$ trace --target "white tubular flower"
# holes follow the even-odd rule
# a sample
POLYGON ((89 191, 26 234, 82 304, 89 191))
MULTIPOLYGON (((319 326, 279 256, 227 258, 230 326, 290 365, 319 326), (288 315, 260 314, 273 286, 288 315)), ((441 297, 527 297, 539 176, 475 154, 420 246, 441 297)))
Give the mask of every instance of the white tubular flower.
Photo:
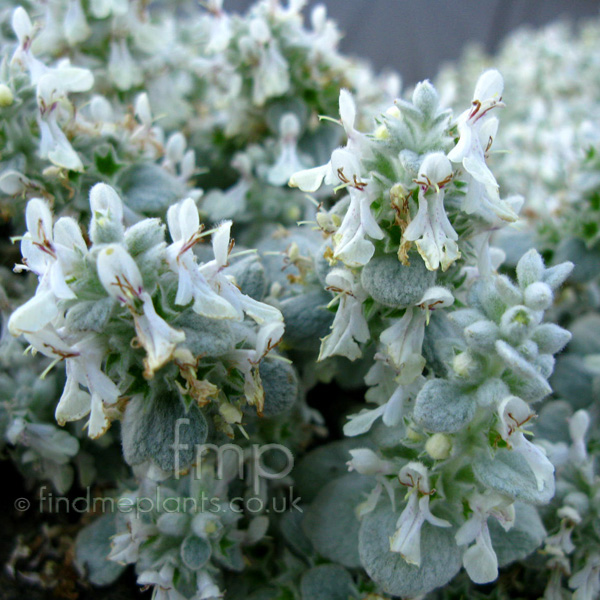
POLYGON ((358 279, 349 269, 335 268, 330 271, 326 278, 328 289, 338 294, 332 301, 329 306, 339 301, 337 311, 331 329, 331 333, 322 340, 318 361, 335 355, 344 356, 351 360, 355 360, 361 356, 361 351, 358 343, 369 341, 369 329, 362 310, 362 303, 366 298, 366 294, 362 288, 358 279))
POLYGON ((452 178, 452 168, 449 160, 442 153, 436 152, 427 155, 421 165, 416 182, 419 186, 418 202, 418 212, 404 232, 404 239, 408 241, 414 241, 420 254, 429 270, 436 270, 441 265, 443 271, 448 269, 450 265, 460 257, 457 243, 458 235, 454 230, 449 220, 444 207, 444 187, 452 178))
POLYGON ((88 433, 91 438, 97 438, 104 434, 110 425, 104 411, 104 406, 116 403, 119 396, 119 390, 109 377, 102 371, 101 367, 106 351, 95 334, 74 338, 63 329, 57 330, 50 325, 34 333, 25 333, 25 337, 34 348, 46 356, 59 360, 65 360, 67 377, 64 389, 55 412, 56 421, 62 426, 67 422, 78 420, 89 414, 88 433), (83 391, 82 386, 88 390, 83 391))
POLYGON ((259 417, 263 412, 265 398, 259 371, 260 362, 280 341, 284 332, 284 323, 277 321, 273 321, 262 326, 256 336, 255 349, 238 349, 228 353, 225 357, 232 361, 244 376, 244 394, 248 405, 255 406, 259 417))
POLYGON ((48 69, 39 79, 37 86, 37 100, 39 109, 38 120, 41 135, 40 148, 40 156, 48 159, 57 166, 76 171, 83 171, 83 164, 57 122, 62 111, 71 114, 72 108, 67 98, 67 93, 87 91, 93 86, 94 78, 89 70, 70 66, 67 60, 54 69, 48 69))
POLYGON ((135 262, 124 247, 119 244, 112 244, 103 248, 98 255, 97 264, 98 274, 101 282, 107 292, 130 310, 133 316, 136 331, 139 342, 146 350, 147 356, 144 361, 145 367, 145 376, 151 378, 156 370, 160 368, 170 360, 177 344, 185 340, 185 334, 169 326, 155 311, 151 297, 143 288, 143 283, 141 275, 135 262))
POLYGON ((573 600, 593 600, 597 599, 600 593, 600 554, 595 553, 588 556, 584 567, 579 571, 573 574, 569 580, 569 586, 574 592, 572 596, 573 600))
POLYGON ((575 508, 566 505, 557 510, 556 514, 561 520, 560 530, 555 534, 546 538, 545 545, 548 547, 558 548, 567 555, 572 553, 576 548, 571 538, 575 526, 581 523, 581 517, 575 508))
POLYGON ((38 198, 33 198, 28 203, 26 210, 26 221, 28 229, 21 241, 21 250, 24 264, 16 266, 16 270, 28 269, 39 277, 39 284, 35 295, 12 314, 8 324, 9 331, 16 336, 26 332, 35 332, 47 325, 58 314, 57 299, 75 299, 75 295, 66 282, 88 250, 77 223, 72 219, 67 217, 59 219, 53 226, 52 214, 46 202, 38 198))
POLYGON ((404 315, 392 325, 381 333, 380 340, 386 349, 386 355, 395 369, 399 372, 398 382, 404 384, 412 383, 421 373, 425 365, 425 360, 421 355, 425 329, 429 319, 430 311, 452 305, 454 301, 453 295, 445 288, 435 286, 427 290, 419 302, 414 306, 408 307, 404 315))
POLYGON ((331 160, 332 168, 344 185, 348 186, 350 201, 347 211, 339 228, 333 236, 334 248, 334 257, 341 259, 348 267, 357 267, 365 265, 373 256, 375 249, 373 245, 365 236, 375 239, 383 239, 383 233, 372 214, 370 208, 372 201, 369 191, 364 191, 368 184, 360 179, 360 162, 351 152, 345 149, 338 149, 333 152, 331 160))
POLYGON ((477 234, 472 237, 472 242, 477 258, 477 266, 466 266, 462 268, 462 273, 466 274, 465 285, 469 284, 479 277, 488 278, 495 273, 506 258, 505 252, 499 248, 490 246, 490 240, 494 231, 490 229, 477 234))
POLYGON ((448 527, 452 525, 447 521, 436 517, 430 512, 429 505, 430 497, 434 491, 430 487, 427 467, 418 462, 410 462, 402 468, 399 474, 400 483, 410 488, 408 502, 396 524, 396 531, 390 540, 390 548, 392 552, 398 552, 408 563, 419 567, 421 563, 421 549, 420 538, 422 525, 426 521, 435 526, 442 527, 448 527))
POLYGON ((18 6, 13 12, 11 25, 19 43, 19 44, 12 57, 12 62, 21 64, 29 71, 31 83, 36 85, 41 76, 48 71, 48 67, 36 58, 33 54, 31 48, 33 40, 33 26, 28 14, 23 7, 18 6))
MULTIPOLYGON (((113 561, 124 565, 134 563, 139 559, 139 547, 147 540, 158 533, 158 529, 154 524, 146 523, 136 515, 126 514, 127 532, 115 535, 111 541, 111 551, 107 558, 113 561)), ((123 498, 134 504, 137 498, 136 494, 125 494, 123 498)))
POLYGON ((520 453, 530 466, 536 480, 538 491, 546 489, 554 490, 554 467, 547 457, 543 449, 527 440, 524 435, 523 426, 535 415, 526 402, 515 396, 510 396, 505 398, 499 403, 497 411, 499 422, 498 426, 501 437, 515 451, 520 453))
POLYGON ((506 531, 510 530, 514 523, 515 515, 513 500, 497 493, 489 491, 483 494, 473 493, 469 499, 469 506, 473 512, 467 521, 460 527, 455 536, 456 543, 460 546, 476 542, 468 548, 463 555, 463 564, 472 581, 479 584, 491 582, 498 577, 498 562, 496 554, 493 548, 487 522, 490 516, 495 517, 506 531))
POLYGON ((167 213, 167 220, 173 243, 167 248, 166 255, 170 267, 179 277, 179 283, 175 303, 184 307, 193 300, 193 309, 196 313, 210 318, 223 319, 239 319, 239 314, 230 303, 213 290, 202 273, 197 266, 193 248, 200 238, 201 230, 198 211, 195 202, 191 197, 170 207, 167 213))
POLYGON ((588 412, 582 409, 574 413, 569 420, 569 431, 572 442, 569 452, 569 457, 572 462, 577 465, 583 464, 587 461, 588 456, 585 439, 590 423, 590 418, 588 412))
POLYGON ((286 93, 290 86, 289 65, 280 51, 277 43, 272 37, 268 24, 262 18, 258 17, 251 20, 250 27, 251 43, 255 45, 254 51, 257 55, 258 64, 254 69, 252 100, 256 106, 263 106, 269 98, 280 96, 286 93))
POLYGON ((196 168, 195 159, 195 153, 193 149, 187 150, 187 142, 185 136, 180 132, 176 132, 169 136, 165 148, 165 157, 162 162, 162 167, 184 183, 193 175, 196 168))
POLYGON ((82 172, 84 168, 82 163, 77 153, 71 145, 68 139, 57 123, 56 118, 51 112, 47 119, 38 118, 38 124, 40 128, 41 139, 40 142, 40 156, 49 160, 55 165, 73 171, 82 172))
POLYGON ((351 94, 347 89, 340 89, 339 102, 340 122, 347 136, 348 141, 346 147, 349 150, 362 150, 365 143, 365 135, 355 129, 356 113, 356 106, 351 94))
MULTIPOLYGON (((356 154, 360 155, 367 147, 363 142, 365 136, 354 128, 356 113, 356 108, 351 95, 347 90, 341 89, 339 100, 340 123, 343 127, 348 137, 346 148, 337 150, 348 151, 349 155, 356 154)), ((297 187, 303 191, 312 193, 319 189, 323 182, 328 185, 335 185, 338 181, 338 175, 337 168, 343 164, 338 165, 334 168, 333 159, 324 165, 301 171, 292 175, 288 183, 289 187, 297 187)), ((358 168, 346 171, 344 177, 352 179, 352 174, 358 174, 358 168)), ((358 164, 358 158, 351 156, 351 158, 346 158, 344 162, 351 160, 358 164)), ((342 184, 346 182, 340 177, 342 184)))
POLYGON ((207 26, 209 38, 204 51, 209 55, 214 54, 218 55, 224 52, 228 46, 232 36, 231 18, 222 8, 223 0, 208 0, 205 7, 212 13, 207 20, 207 26))
POLYGON ((384 414, 386 406, 382 405, 374 409, 362 409, 359 413, 348 416, 348 422, 343 426, 344 436, 351 437, 359 435, 368 432, 376 420, 384 414))
POLYGON ((232 240, 230 239, 231 221, 225 221, 219 225, 212 237, 212 246, 215 259, 201 266, 199 270, 214 291, 220 295, 231 307, 227 317, 220 318, 234 318, 241 321, 245 313, 261 326, 273 322, 283 322, 283 317, 280 311, 274 307, 256 300, 242 293, 235 283, 232 277, 227 275, 224 270, 228 265, 229 254, 232 246, 232 240))
POLYGON ((394 468, 390 461, 381 459, 375 452, 367 448, 357 448, 359 449, 348 450, 352 457, 352 459, 346 463, 349 471, 355 471, 364 475, 369 475, 388 474, 393 472, 394 468))
POLYGON ((90 0, 90 9, 94 17, 98 19, 104 19, 111 15, 120 16, 125 15, 129 9, 128 0, 90 0))
POLYGON ((491 146, 498 129, 498 120, 488 112, 495 107, 502 106, 503 79, 498 71, 493 69, 482 73, 476 85, 471 108, 463 112, 457 119, 458 130, 460 138, 454 149, 447 156, 452 162, 462 164, 467 174, 468 190, 461 208, 469 214, 478 213, 485 217, 491 214, 500 219, 511 222, 516 221, 518 216, 509 203, 500 199, 498 183, 486 163, 486 154, 491 146))
POLYGON ((193 599, 194 600, 210 600, 223 597, 223 592, 220 591, 218 587, 214 582, 211 576, 204 570, 202 570, 197 574, 196 579, 197 592, 193 599))
POLYGON ((278 159, 273 166, 269 168, 266 174, 267 181, 272 185, 277 186, 285 185, 293 174, 303 169, 305 166, 298 155, 297 143, 300 132, 300 123, 297 117, 292 113, 285 113, 281 119, 279 124, 280 138, 280 151, 278 159))
POLYGON ((63 25, 65 36, 70 46, 74 46, 86 40, 91 35, 91 30, 87 22, 80 0, 70 0, 68 8, 65 14, 63 25))
POLYGON ((126 39, 112 40, 110 47, 110 54, 108 66, 108 72, 112 81, 117 88, 122 91, 127 91, 143 82, 143 75, 139 67, 131 55, 126 39))
POLYGON ((149 570, 142 572, 138 577, 136 582, 140 585, 154 585, 154 590, 152 600, 186 600, 186 597, 177 591, 173 582, 174 572, 174 566, 169 563, 165 563, 158 571, 158 567, 154 570, 149 570))
POLYGON ((374 402, 380 405, 375 409, 363 409, 359 413, 348 416, 348 421, 344 426, 344 434, 349 437, 360 435, 369 431, 374 422, 380 417, 386 426, 393 427, 401 424, 404 411, 405 401, 411 398, 415 398, 425 382, 425 378, 418 377, 409 385, 398 385, 397 378, 397 373, 394 369, 390 368, 382 355, 375 354, 376 361, 365 376, 365 383, 369 388, 366 398, 368 402, 374 402))
POLYGON ((395 469, 393 464, 389 461, 381 459, 371 450, 364 447, 348 451, 353 458, 346 463, 350 472, 354 471, 363 475, 374 476, 377 482, 376 486, 369 494, 367 499, 356 507, 356 513, 359 518, 374 510, 381 495, 384 489, 386 490, 393 508, 395 511, 395 494, 390 480, 385 476, 393 473, 395 469))

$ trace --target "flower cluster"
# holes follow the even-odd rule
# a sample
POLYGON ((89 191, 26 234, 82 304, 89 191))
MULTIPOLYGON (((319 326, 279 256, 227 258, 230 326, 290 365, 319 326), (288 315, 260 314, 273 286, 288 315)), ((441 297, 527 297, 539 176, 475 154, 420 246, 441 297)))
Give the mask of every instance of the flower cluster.
POLYGON ((501 105, 503 81, 498 71, 485 71, 476 84, 471 107, 453 121, 450 113, 439 108, 436 92, 428 82, 417 85, 411 102, 397 101, 370 136, 354 130, 349 94, 340 94, 340 119, 348 135, 348 145, 334 151, 328 165, 295 174, 289 183, 311 192, 325 183, 349 192, 318 223, 329 240, 323 256, 331 265, 323 283, 339 303, 329 336, 323 337, 319 361, 338 354, 352 360, 361 359, 370 367, 366 375, 367 400, 376 405, 351 416, 343 431, 351 437, 369 433, 379 453, 357 444, 349 468, 375 478, 376 485, 358 511, 363 521, 356 540, 364 569, 386 592, 401 596, 425 593, 454 577, 461 561, 472 581, 482 584, 497 579, 499 562, 494 547, 503 542, 491 537, 488 522, 492 515, 506 534, 523 527, 522 519, 534 519, 525 546, 528 553, 541 543, 545 532, 533 506, 549 503, 555 492, 554 467, 543 448, 529 439, 527 425, 536 415, 532 405, 550 394, 554 357, 570 339, 569 332, 542 318, 574 266, 569 262, 547 268, 535 249, 523 255, 516 268, 517 284, 497 272, 504 254, 490 246, 491 232, 516 220, 522 198, 500 199, 498 183, 487 165, 487 156, 499 125, 493 111, 501 105), (397 494, 408 488, 408 500, 392 528, 388 516, 399 503, 397 494), (420 581, 404 580, 407 564, 420 568, 420 581), (422 558, 435 552, 445 556, 433 562, 422 558), (428 133, 415 140, 419 128, 428 133))
POLYGON ((0 240, 4 260, 17 274, 1 269, 0 442, 31 485, 49 481, 60 494, 98 483, 105 514, 83 522, 74 542, 75 566, 95 585, 107 585, 133 564, 139 585, 151 587, 154 600, 303 599, 422 597, 441 587, 440 597, 466 597, 511 569, 546 598, 593 599, 600 591, 598 440, 594 432, 600 376, 598 257, 598 157, 596 144, 595 98, 572 76, 599 63, 590 43, 597 25, 584 29, 575 49, 564 27, 547 29, 527 48, 520 33, 505 45, 493 69, 473 54, 461 69, 442 74, 439 91, 427 80, 401 96, 398 75, 379 76, 337 51, 340 34, 322 6, 315 6, 305 27, 302 0, 260 0, 242 16, 226 13, 222 1, 154 3, 138 0, 52 0, 2 12, 0 78, 0 213, 21 249, 0 240), (548 51, 548 38, 563 51, 548 51))

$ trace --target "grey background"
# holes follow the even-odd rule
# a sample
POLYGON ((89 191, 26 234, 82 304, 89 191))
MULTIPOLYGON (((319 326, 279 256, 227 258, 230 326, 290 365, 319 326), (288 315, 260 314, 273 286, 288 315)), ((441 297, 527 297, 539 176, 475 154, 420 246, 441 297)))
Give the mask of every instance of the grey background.
MULTIPOLYGON (((345 36, 341 44, 341 50, 346 53, 369 59, 378 70, 389 66, 400 73, 406 86, 427 78, 433 78, 443 62, 457 59, 468 42, 478 42, 493 52, 508 33, 518 27, 527 24, 538 27, 562 17, 577 20, 596 17, 600 14, 600 3, 596 0, 459 0, 324 0, 329 15, 335 19, 345 36)), ((230 11, 242 12, 252 4, 251 0, 225 0, 224 7, 230 11)), ((318 2, 310 1, 308 10, 318 2)))

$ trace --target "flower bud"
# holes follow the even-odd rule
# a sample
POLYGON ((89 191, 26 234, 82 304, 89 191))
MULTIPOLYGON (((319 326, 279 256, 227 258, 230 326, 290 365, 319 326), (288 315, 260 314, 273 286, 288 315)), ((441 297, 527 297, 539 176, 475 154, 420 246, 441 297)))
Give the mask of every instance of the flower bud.
POLYGON ((365 448, 359 448, 349 451, 352 456, 352 460, 348 461, 347 464, 350 471, 354 470, 359 473, 365 475, 375 475, 379 473, 385 473, 390 471, 389 463, 379 458, 376 453, 369 449, 365 448))
POLYGON ((14 102, 14 97, 10 88, 4 83, 0 83, 0 108, 4 108, 10 106, 14 102))
POLYGON ((122 202, 115 190, 107 184, 99 183, 94 186, 90 192, 90 206, 92 214, 92 219, 90 225, 90 237, 94 244, 118 242, 123 239, 123 207, 122 202))
POLYGON ((426 452, 435 460, 445 460, 450 456, 452 449, 452 442, 450 437, 442 433, 435 433, 426 441, 425 448, 426 452))
POLYGON ((531 284, 525 289, 524 296, 525 305, 533 310, 546 310, 552 305, 553 299, 553 294, 550 286, 545 283, 540 282, 536 282, 531 284))

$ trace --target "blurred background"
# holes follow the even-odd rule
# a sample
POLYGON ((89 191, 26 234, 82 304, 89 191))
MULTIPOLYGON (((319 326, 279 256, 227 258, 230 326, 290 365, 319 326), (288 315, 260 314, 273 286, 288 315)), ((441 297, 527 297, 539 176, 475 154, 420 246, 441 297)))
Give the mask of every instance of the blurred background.
MULTIPOLYGON (((472 0, 451 1, 447 0, 325 0, 320 2, 326 6, 330 17, 336 20, 343 35, 340 51, 370 60, 377 70, 392 68, 402 75, 404 87, 410 87, 421 79, 434 78, 443 63, 459 58, 464 48, 473 42, 481 45, 489 52, 494 52, 508 33, 525 25, 536 28, 561 18, 574 22, 600 14, 600 2, 596 0, 472 0)), ((224 0, 225 9, 232 12, 244 12, 251 4, 251 0, 224 0)), ((319 2, 310 1, 309 8, 313 6, 319 2)))

